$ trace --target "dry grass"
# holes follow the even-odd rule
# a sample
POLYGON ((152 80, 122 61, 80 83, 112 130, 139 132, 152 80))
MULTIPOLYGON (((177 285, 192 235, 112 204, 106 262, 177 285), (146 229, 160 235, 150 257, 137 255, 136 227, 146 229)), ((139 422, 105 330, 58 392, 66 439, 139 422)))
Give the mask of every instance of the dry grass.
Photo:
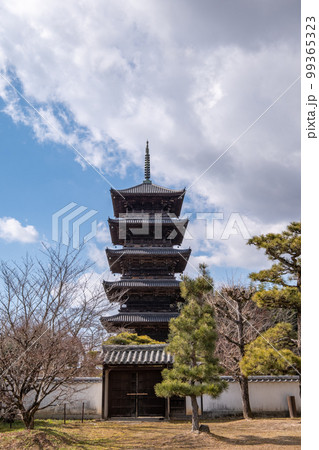
POLYGON ((231 449, 235 448, 248 449, 277 449, 287 447, 291 449, 300 449, 300 419, 279 419, 256 419, 247 421, 240 419, 221 419, 204 422, 209 425, 211 431, 210 435, 204 433, 196 434, 190 432, 190 422, 173 422, 87 421, 83 424, 77 421, 70 421, 65 425, 60 421, 36 421, 36 429, 32 431, 24 430, 21 424, 15 424, 11 431, 8 426, 0 425, 0 449, 97 449, 154 449, 158 448, 171 449, 231 449))

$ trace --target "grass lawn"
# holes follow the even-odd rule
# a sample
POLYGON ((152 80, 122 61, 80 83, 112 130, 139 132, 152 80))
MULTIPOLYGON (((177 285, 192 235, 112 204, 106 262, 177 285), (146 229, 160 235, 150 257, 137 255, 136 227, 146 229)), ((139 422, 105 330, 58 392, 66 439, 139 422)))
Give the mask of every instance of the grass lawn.
POLYGON ((33 431, 26 431, 21 423, 15 423, 11 430, 8 425, 0 424, 0 449, 103 449, 150 449, 155 448, 178 449, 231 449, 235 448, 248 449, 274 449, 286 447, 290 449, 300 449, 300 419, 277 419, 255 419, 247 421, 242 419, 219 419, 201 422, 208 424, 211 431, 210 435, 204 433, 196 434, 190 432, 190 422, 151 422, 113 421, 85 421, 82 425, 81 421, 68 421, 64 426, 63 421, 45 420, 37 420, 33 431))

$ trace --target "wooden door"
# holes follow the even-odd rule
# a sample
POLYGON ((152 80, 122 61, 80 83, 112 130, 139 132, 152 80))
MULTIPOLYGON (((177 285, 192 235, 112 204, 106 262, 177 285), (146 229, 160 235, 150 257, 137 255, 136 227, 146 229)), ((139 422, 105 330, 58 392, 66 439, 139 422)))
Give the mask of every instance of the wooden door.
POLYGON ((111 371, 109 374, 109 417, 135 417, 136 405, 135 396, 126 394, 130 393, 136 393, 136 373, 129 371, 111 371))
POLYGON ((142 417, 149 416, 165 416, 165 399, 156 396, 154 389, 154 385, 162 381, 161 371, 152 371, 141 371, 137 372, 137 380, 138 392, 143 395, 138 395, 138 416, 142 417))
POLYGON ((150 416, 165 417, 165 399, 156 397, 154 389, 154 385, 162 380, 161 374, 160 370, 118 371, 114 370, 109 372, 109 417, 145 417, 150 416))

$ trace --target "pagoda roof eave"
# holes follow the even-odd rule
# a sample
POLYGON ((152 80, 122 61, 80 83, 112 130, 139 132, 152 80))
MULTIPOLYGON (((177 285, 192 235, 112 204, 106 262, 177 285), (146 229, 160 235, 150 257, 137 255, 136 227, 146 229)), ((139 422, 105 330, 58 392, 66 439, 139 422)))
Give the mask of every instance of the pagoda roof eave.
POLYGON ((144 255, 154 255, 177 256, 183 254, 190 255, 191 251, 191 248, 185 249, 177 249, 170 247, 127 247, 120 249, 106 248, 106 254, 109 255, 119 256, 128 254, 133 256, 141 254, 144 255))
POLYGON ((152 183, 142 183, 125 189, 117 189, 111 188, 110 191, 113 195, 122 197, 126 195, 130 196, 138 194, 141 194, 149 196, 155 195, 156 196, 161 196, 165 195, 172 196, 185 196, 186 189, 181 190, 177 190, 163 187, 152 183))
POLYGON ((142 264, 145 259, 154 258, 157 262, 162 261, 162 265, 171 261, 171 264, 174 264, 174 273, 181 273, 185 270, 187 262, 191 253, 191 249, 177 249, 169 247, 142 247, 138 248, 134 247, 133 248, 128 247, 121 249, 106 249, 106 254, 110 268, 113 273, 122 273, 123 263, 124 265, 134 260, 136 264, 142 264))
POLYGON ((103 285, 106 290, 108 288, 113 289, 134 288, 136 287, 140 289, 147 289, 162 288, 179 289, 180 281, 175 279, 142 279, 124 279, 116 281, 107 281, 103 280, 103 285))
MULTIPOLYGON (((117 218, 122 213, 127 212, 128 208, 135 209, 137 203, 148 201, 151 202, 157 211, 161 210, 163 206, 163 202, 166 203, 166 207, 177 216, 179 216, 181 211, 186 189, 180 190, 175 190, 166 188, 149 183, 142 183, 142 184, 125 189, 119 190, 112 188, 110 189, 114 214, 117 218)), ((138 205, 138 209, 141 205, 138 205)))
POLYGON ((179 312, 146 312, 148 313, 143 312, 139 312, 129 313, 121 312, 117 314, 112 316, 103 316, 100 318, 101 322, 112 323, 160 323, 168 323, 172 318, 176 318, 179 316, 179 312))

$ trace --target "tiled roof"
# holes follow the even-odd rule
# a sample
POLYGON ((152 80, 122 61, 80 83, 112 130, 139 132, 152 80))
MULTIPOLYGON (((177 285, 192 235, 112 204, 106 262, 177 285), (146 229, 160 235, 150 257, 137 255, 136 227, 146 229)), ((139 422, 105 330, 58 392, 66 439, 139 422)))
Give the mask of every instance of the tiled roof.
POLYGON ((185 191, 185 189, 181 190, 176 190, 167 188, 151 183, 141 183, 141 184, 125 189, 118 190, 112 189, 111 188, 111 192, 115 194, 118 192, 123 195, 124 194, 134 194, 138 193, 145 194, 167 194, 184 195, 185 191))
POLYGON ((184 271, 188 260, 191 253, 191 249, 176 249, 169 247, 128 247, 121 249, 106 249, 106 253, 111 271, 114 273, 122 273, 123 268, 141 267, 147 265, 153 266, 154 268, 159 266, 159 264, 172 270, 176 273, 180 273, 184 271))
POLYGON ((165 352, 165 345, 103 345, 103 355, 104 363, 108 365, 142 365, 165 364, 172 363, 173 359, 171 355, 165 352))
MULTIPOLYGON (((173 356, 165 351, 166 344, 158 344, 156 345, 103 345, 103 354, 102 356, 105 364, 110 365, 142 365, 165 364, 173 364, 173 356)), ((248 382, 298 382, 300 377, 293 375, 286 375, 284 376, 254 376, 248 377, 248 382)), ((221 376, 222 379, 228 382, 236 382, 235 378, 231 376, 221 376)))
POLYGON ((127 280, 122 280, 111 282, 107 281, 103 281, 104 287, 121 288, 140 287, 145 288, 162 287, 166 287, 179 288, 180 281, 173 279, 131 279, 127 280))
POLYGON ((135 247, 135 248, 111 249, 107 248, 106 250, 107 254, 111 255, 113 254, 118 257, 126 254, 134 256, 137 255, 158 255, 177 256, 182 255, 186 257, 190 255, 192 249, 175 249, 171 247, 138 247, 140 248, 135 247))
POLYGON ((70 383, 98 383, 102 382, 102 377, 75 377, 74 379, 73 377, 71 381, 70 379, 70 383))
POLYGON ((172 313, 169 312, 165 313, 120 313, 113 316, 108 316, 100 318, 102 321, 111 322, 169 322, 170 319, 178 317, 179 313, 172 313))
MULTIPOLYGON (((248 382, 295 382, 299 381, 299 377, 295 375, 272 376, 270 376, 272 375, 264 375, 260 376, 249 376, 248 378, 248 382)), ((222 379, 228 382, 235 382, 237 381, 234 377, 230 376, 221 376, 222 379)))

